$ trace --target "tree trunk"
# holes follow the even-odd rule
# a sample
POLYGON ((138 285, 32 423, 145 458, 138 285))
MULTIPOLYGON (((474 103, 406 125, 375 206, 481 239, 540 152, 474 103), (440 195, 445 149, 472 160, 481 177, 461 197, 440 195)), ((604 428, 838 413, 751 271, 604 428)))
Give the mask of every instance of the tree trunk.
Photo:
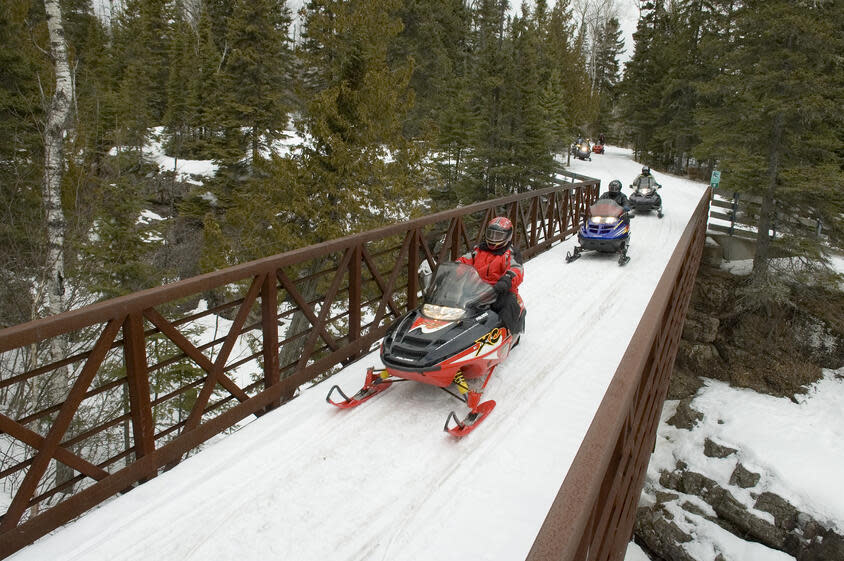
MULTIPOLYGON (((61 188, 63 173, 63 143, 74 95, 73 86, 59 0, 45 0, 45 9, 56 82, 55 89, 48 112, 44 135, 45 159, 42 195, 46 217, 48 245, 45 267, 45 299, 44 306, 47 315, 59 314, 65 310, 64 287, 64 242, 66 225, 62 207, 61 188)), ((50 398, 55 402, 64 401, 69 387, 67 366, 56 370, 51 379, 50 398)), ((48 352, 50 363, 65 358, 65 337, 58 336, 51 339, 48 352)), ((57 463, 56 483, 60 483, 72 476, 72 471, 63 464, 57 463)))
POLYGON ((767 187, 763 195, 758 225, 756 251, 754 257, 752 273, 754 283, 758 284, 763 281, 767 275, 771 240, 770 233, 771 223, 774 210, 776 187, 778 178, 779 162, 782 138, 783 118, 782 114, 778 114, 774 119, 769 152, 767 178, 768 182, 767 187))

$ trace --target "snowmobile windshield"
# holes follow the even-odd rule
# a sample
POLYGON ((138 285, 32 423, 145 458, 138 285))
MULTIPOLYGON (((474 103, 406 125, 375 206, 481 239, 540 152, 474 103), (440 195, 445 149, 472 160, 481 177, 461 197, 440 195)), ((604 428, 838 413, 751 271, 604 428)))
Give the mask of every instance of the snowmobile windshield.
POLYGON ((459 319, 465 315, 466 310, 472 307, 488 305, 494 302, 496 297, 493 287, 481 279, 474 267, 460 263, 452 262, 443 262, 439 266, 434 279, 425 295, 425 302, 422 309, 422 314, 433 319, 448 320, 454 320, 459 319))
POLYGON ((653 190, 656 183, 653 177, 648 176, 638 178, 637 183, 634 187, 638 192, 647 192, 644 194, 650 194, 653 190))
POLYGON ((624 209, 613 200, 609 199, 601 199, 590 207, 589 216, 590 214, 590 221, 597 222, 600 218, 617 220, 623 214, 624 209))

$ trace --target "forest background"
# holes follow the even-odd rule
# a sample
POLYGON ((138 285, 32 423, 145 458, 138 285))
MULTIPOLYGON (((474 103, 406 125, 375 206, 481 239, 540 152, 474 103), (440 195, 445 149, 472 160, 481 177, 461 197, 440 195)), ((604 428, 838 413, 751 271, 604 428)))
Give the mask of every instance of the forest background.
MULTIPOLYGON (((98 17, 90 0, 10 0, 1 10, 0 151, 0 325, 8 326, 91 302, 436 210, 545 185, 575 136, 605 134, 612 143, 633 146, 639 160, 675 173, 707 174, 716 165, 725 170, 723 187, 771 194, 767 214, 795 205, 819 220, 837 238, 841 219, 842 101, 842 8, 839 2, 642 1, 632 55, 625 55, 616 2, 569 0, 524 4, 516 15, 506 0, 426 0, 310 1, 301 6, 295 27, 289 5, 279 0, 130 0, 109 2, 107 17, 98 17), (150 141, 162 142, 169 157, 215 161, 216 176, 191 182, 153 164, 143 153, 150 141), (46 17, 55 4, 66 54, 60 57, 46 17), (307 140, 282 152, 285 130, 307 140), (166 218, 162 222, 137 220, 145 207, 166 218), (59 93, 67 99, 57 135, 55 117, 59 93), (49 161, 57 143, 61 139, 58 163, 49 161), (620 58, 630 58, 622 80, 620 58)), ((811 259, 823 256, 809 235, 792 240, 811 259)))

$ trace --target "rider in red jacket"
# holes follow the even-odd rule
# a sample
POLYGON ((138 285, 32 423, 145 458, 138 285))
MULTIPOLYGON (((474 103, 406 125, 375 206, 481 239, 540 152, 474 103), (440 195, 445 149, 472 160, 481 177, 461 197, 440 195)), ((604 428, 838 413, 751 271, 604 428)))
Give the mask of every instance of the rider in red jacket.
POLYGON ((468 253, 460 257, 457 261, 474 267, 485 282, 493 285, 498 297, 492 309, 498 313, 508 330, 515 335, 524 330, 518 293, 518 287, 522 282, 524 275, 521 257, 517 249, 512 246, 513 226, 510 220, 504 217, 496 217, 487 225, 484 241, 468 253))

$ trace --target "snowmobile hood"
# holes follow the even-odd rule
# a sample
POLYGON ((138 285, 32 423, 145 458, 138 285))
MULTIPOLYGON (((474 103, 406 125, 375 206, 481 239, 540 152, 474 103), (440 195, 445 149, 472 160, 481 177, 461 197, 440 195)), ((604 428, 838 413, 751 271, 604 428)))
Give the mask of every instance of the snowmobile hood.
POLYGON ((436 320, 426 317, 419 308, 405 315, 390 328, 383 341, 381 348, 381 358, 385 365, 406 370, 430 370, 437 369, 438 365, 470 347, 500 324, 498 314, 489 310, 453 321, 436 320))

